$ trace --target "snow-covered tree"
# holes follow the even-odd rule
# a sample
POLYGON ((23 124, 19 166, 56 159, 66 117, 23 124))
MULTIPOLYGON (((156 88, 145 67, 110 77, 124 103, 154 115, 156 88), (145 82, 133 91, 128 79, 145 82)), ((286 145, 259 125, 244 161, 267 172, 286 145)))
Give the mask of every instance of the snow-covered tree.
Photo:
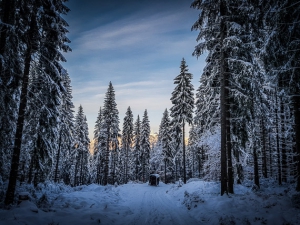
POLYGON ((186 183, 186 162, 185 157, 186 159, 185 144, 185 123, 192 124, 193 117, 194 99, 193 92, 194 88, 191 82, 192 74, 188 72, 188 67, 184 59, 182 59, 180 67, 180 74, 176 76, 173 83, 177 85, 172 93, 171 101, 173 105, 170 110, 171 112, 170 114, 173 119, 175 126, 182 126, 182 134, 183 142, 182 140, 183 148, 183 175, 184 183, 186 183))
POLYGON ((87 123, 86 118, 83 111, 83 108, 80 104, 77 114, 75 118, 75 130, 74 128, 75 135, 74 133, 75 139, 75 152, 76 150, 74 161, 75 159, 75 163, 74 186, 85 184, 87 184, 89 176, 88 164, 88 160, 90 155, 89 148, 90 141, 88 135, 88 127, 87 123))
POLYGON ((115 92, 111 82, 110 81, 108 89, 105 96, 103 110, 103 125, 104 133, 106 141, 106 147, 104 157, 104 173, 103 184, 106 185, 108 184, 109 168, 110 164, 112 171, 111 170, 112 177, 113 175, 112 180, 114 180, 116 171, 116 165, 118 158, 118 153, 119 145, 118 141, 119 125, 119 121, 117 105, 115 99, 115 92), (110 157, 112 160, 110 163, 110 157), (110 156, 110 151, 111 152, 111 158, 110 156))
POLYGON ((96 122, 94 132, 93 161, 93 173, 94 181, 99 184, 103 184, 102 183, 104 168, 104 160, 106 148, 105 129, 103 128, 103 124, 104 120, 103 119, 103 115, 101 107, 100 108, 96 122))
POLYGON ((164 165, 164 169, 165 183, 167 183, 168 182, 167 177, 167 167, 169 173, 170 169, 173 169, 173 159, 174 157, 172 149, 173 149, 171 143, 172 139, 171 134, 171 126, 170 121, 169 114, 167 109, 165 109, 160 125, 159 130, 159 140, 158 140, 162 150, 162 154, 164 165))
POLYGON ((141 150, 141 154, 140 161, 141 159, 142 178, 143 182, 145 182, 147 178, 146 179, 146 174, 149 174, 149 163, 151 146, 150 145, 150 139, 149 141, 150 135, 150 122, 148 118, 148 115, 147 110, 145 110, 141 124, 141 135, 140 140, 141 150))
POLYGON ((133 178, 136 180, 139 180, 141 163, 140 161, 141 151, 141 123, 139 115, 138 115, 135 123, 134 124, 134 128, 133 132, 134 136, 134 145, 132 155, 131 169, 132 169, 134 176, 133 178))
POLYGON ((122 143, 121 162, 123 170, 123 177, 124 183, 128 183, 129 165, 130 160, 132 145, 133 147, 133 137, 134 139, 133 132, 133 127, 134 129, 133 120, 133 115, 130 106, 127 109, 126 114, 124 118, 122 133, 122 143))
MULTIPOLYGON (((40 71, 43 76, 42 80, 44 84, 43 88, 48 90, 47 96, 44 97, 48 100, 44 104, 47 109, 42 113, 40 118, 43 118, 45 123, 50 122, 49 126, 40 121, 41 131, 46 133, 40 135, 53 131, 57 138, 59 132, 55 132, 56 123, 59 112, 58 105, 60 105, 61 93, 65 91, 62 87, 62 67, 59 62, 66 60, 61 53, 71 50, 65 43, 70 41, 66 37, 68 23, 63 19, 60 14, 65 14, 70 10, 60 0, 55 2, 47 0, 45 1, 34 1, 30 2, 20 1, 5 1, 5 7, 9 7, 8 13, 9 22, 13 18, 11 13, 19 16, 18 20, 14 21, 12 25, 17 21, 23 29, 19 34, 19 41, 16 39, 14 45, 18 47, 22 46, 22 52, 18 52, 14 46, 9 50, 22 58, 23 73, 13 73, 16 74, 22 74, 22 86, 20 96, 18 116, 16 127, 14 147, 12 156, 9 183, 6 195, 5 204, 10 204, 13 202, 20 157, 21 148, 21 144, 23 137, 23 131, 25 115, 28 98, 28 86, 31 67, 33 62, 38 62, 40 71), (43 124, 48 130, 43 130, 43 124)), ((43 141, 43 137, 41 136, 39 140, 43 141)), ((37 145, 42 146, 42 143, 37 145)))

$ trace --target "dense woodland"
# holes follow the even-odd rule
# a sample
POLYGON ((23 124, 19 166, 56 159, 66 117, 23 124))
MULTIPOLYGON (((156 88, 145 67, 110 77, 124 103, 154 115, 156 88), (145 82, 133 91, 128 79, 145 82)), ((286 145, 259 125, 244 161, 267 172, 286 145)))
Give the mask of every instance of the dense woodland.
POLYGON ((113 84, 109 84, 104 100, 95 123, 93 146, 90 145, 87 123, 82 105, 75 114, 72 99, 72 90, 70 77, 60 63, 66 61, 62 54, 71 50, 68 46, 67 29, 68 25, 62 16, 67 14, 69 10, 64 4, 65 0, 0 0, 0 176, 0 185, 5 186, 7 191, 0 194, 0 201, 8 205, 13 203, 18 186, 27 183, 37 185, 45 181, 61 182, 73 186, 94 183, 103 185, 112 184, 122 184, 132 181, 146 182, 149 173, 159 173, 165 183, 174 182, 182 177, 184 184, 188 178, 197 177, 207 180, 221 181, 221 194, 234 192, 234 184, 242 184, 250 181, 259 189, 260 179, 278 180, 278 185, 288 183, 300 192, 300 10, 300 2, 295 0, 246 1, 242 0, 195 0, 190 7, 199 11, 199 16, 191 26, 193 30, 198 30, 197 44, 193 53, 197 57, 207 52, 206 66, 200 75, 200 86, 195 90, 191 83, 192 74, 188 72, 187 63, 182 59, 178 75, 174 74, 174 91, 170 93, 171 109, 162 109, 162 118, 158 135, 151 135, 147 109, 143 115, 134 118, 129 105, 121 127, 113 84), (188 136, 185 130, 188 124, 191 128, 188 136))

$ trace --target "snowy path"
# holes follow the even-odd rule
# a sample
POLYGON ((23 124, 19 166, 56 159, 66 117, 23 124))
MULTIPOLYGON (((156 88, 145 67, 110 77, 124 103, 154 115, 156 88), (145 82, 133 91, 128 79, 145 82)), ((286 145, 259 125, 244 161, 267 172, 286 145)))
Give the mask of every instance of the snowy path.
POLYGON ((217 225, 221 224, 228 225, 234 224, 249 225, 265 225, 299 224, 300 218, 300 203, 295 203, 295 199, 300 199, 300 194, 290 190, 287 185, 270 187, 269 182, 263 183, 260 191, 252 192, 251 188, 240 185, 235 185, 235 195, 226 195, 220 196, 219 191, 220 184, 216 182, 207 182, 195 179, 180 187, 174 184, 166 185, 162 183, 157 187, 144 184, 130 183, 116 187, 111 185, 101 186, 94 184, 72 188, 67 186, 49 183, 39 190, 33 190, 30 185, 26 190, 36 197, 30 201, 24 201, 8 210, 0 209, 0 225, 174 225, 196 225, 204 224, 217 225), (46 196, 46 201, 41 201, 42 194, 46 196))
POLYGON ((133 185, 129 188, 123 189, 120 186, 120 194, 125 202, 119 202, 124 206, 129 208, 132 213, 125 216, 124 219, 124 224, 131 225, 154 225, 158 224, 163 225, 167 225, 171 224, 176 225, 187 224, 191 225, 196 224, 200 224, 188 214, 188 210, 173 199, 166 193, 170 188, 170 186, 160 183, 159 187, 152 186, 146 185, 148 184, 133 185))

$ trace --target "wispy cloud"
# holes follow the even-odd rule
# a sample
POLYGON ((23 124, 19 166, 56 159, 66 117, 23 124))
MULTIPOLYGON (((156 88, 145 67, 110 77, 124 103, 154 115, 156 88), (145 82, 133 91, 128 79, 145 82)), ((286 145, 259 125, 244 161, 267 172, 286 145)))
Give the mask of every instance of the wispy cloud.
POLYGON ((204 63, 191 56, 196 42, 196 33, 190 32, 190 28, 198 15, 187 7, 185 10, 180 9, 156 12, 149 10, 140 11, 118 20, 103 24, 81 33, 72 43, 73 52, 66 56, 69 61, 66 65, 72 79, 74 102, 77 108, 81 103, 87 116, 91 135, 99 108, 103 103, 109 80, 113 83, 116 93, 116 100, 120 114, 120 127, 128 105, 132 107, 133 114, 142 116, 144 109, 148 110, 152 131, 157 132, 164 108, 171 108, 170 96, 174 88, 173 79, 179 72, 180 61, 184 56, 191 71, 194 75, 194 84, 196 90, 204 63))

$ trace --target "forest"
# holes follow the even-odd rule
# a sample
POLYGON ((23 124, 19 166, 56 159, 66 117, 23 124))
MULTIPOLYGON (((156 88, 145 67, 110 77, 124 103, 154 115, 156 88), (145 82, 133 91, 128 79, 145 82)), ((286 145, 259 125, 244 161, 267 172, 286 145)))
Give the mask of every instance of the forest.
POLYGON ((196 57, 207 54, 206 65, 200 76, 200 85, 195 90, 191 82, 193 76, 188 70, 188 65, 184 58, 180 63, 180 70, 174 76, 174 91, 170 93, 171 109, 163 109, 158 135, 151 135, 147 108, 141 116, 134 117, 129 105, 121 127, 113 83, 110 82, 95 123, 93 141, 89 139, 87 122, 83 107, 79 107, 76 114, 72 100, 72 89, 70 76, 61 63, 66 61, 63 54, 69 51, 68 24, 64 17, 70 11, 65 4, 66 0, 0 0, 0 170, 0 202, 6 206, 17 203, 17 191, 21 185, 32 184, 36 187, 41 183, 48 182, 61 183, 73 187, 95 183, 103 186, 127 183, 131 181, 147 182, 150 173, 160 173, 163 183, 174 183, 182 178, 184 184, 191 178, 220 182, 220 194, 233 193, 236 184, 252 183, 254 189, 259 189, 261 180, 274 181, 279 185, 285 184, 300 192, 300 2, 295 0, 272 0, 268 1, 256 0, 194 0, 189 7, 199 11, 199 16, 191 26, 192 30, 199 31, 196 48, 190 52, 196 57), (188 135, 186 131, 189 124, 190 128, 188 135))

